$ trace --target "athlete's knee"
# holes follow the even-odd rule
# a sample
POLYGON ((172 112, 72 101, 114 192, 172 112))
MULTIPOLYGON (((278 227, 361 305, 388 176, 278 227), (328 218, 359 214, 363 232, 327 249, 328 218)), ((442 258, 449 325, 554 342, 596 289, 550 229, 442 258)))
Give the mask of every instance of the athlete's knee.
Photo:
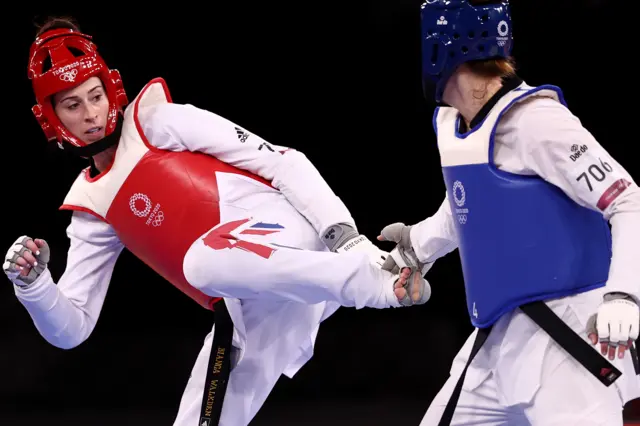
POLYGON ((186 253, 183 263, 183 272, 186 279, 192 286, 206 294, 213 296, 224 296, 225 289, 238 283, 241 282, 242 270, 234 267, 229 258, 224 251, 220 251, 210 250, 210 253, 202 251, 207 249, 195 245, 186 253))

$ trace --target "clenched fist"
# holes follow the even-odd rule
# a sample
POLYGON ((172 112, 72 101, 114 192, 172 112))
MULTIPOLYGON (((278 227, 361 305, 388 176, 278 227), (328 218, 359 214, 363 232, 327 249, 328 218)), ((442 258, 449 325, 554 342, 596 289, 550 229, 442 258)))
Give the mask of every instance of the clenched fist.
POLYGON ((43 273, 46 268, 50 258, 50 250, 48 245, 45 240, 39 239, 34 240, 27 236, 22 236, 16 240, 7 253, 3 265, 5 273, 13 283, 21 287, 25 287, 32 283, 43 273))

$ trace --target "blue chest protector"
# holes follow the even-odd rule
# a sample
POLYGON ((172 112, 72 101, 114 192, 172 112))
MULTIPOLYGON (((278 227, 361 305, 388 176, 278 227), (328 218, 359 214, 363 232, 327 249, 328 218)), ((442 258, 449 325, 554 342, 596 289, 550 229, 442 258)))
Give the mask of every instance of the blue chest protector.
POLYGON ((490 326, 504 314, 525 303, 571 295, 604 286, 608 277, 611 255, 611 237, 609 227, 601 214, 576 204, 562 190, 538 177, 518 175, 498 170, 493 160, 494 140, 498 123, 508 109, 526 97, 542 95, 557 97, 563 103, 561 91, 551 85, 536 88, 522 87, 511 92, 498 102, 482 123, 465 135, 457 133, 458 114, 451 108, 437 108, 434 119, 443 166, 443 174, 459 240, 459 248, 465 284, 468 309, 473 325, 482 328, 490 326), (485 156, 483 161, 469 160, 475 156, 485 156))

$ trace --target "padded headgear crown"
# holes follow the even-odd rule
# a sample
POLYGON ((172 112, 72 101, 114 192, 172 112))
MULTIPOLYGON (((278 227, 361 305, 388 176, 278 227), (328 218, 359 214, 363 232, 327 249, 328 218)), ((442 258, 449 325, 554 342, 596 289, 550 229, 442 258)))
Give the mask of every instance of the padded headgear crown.
POLYGON ((511 26, 511 16, 508 0, 495 0, 474 5, 468 0, 427 0, 421 8, 422 52, 422 76, 426 94, 430 81, 436 84, 436 101, 441 102, 446 82, 460 65, 467 61, 497 58, 508 58, 511 53, 513 41, 511 26))

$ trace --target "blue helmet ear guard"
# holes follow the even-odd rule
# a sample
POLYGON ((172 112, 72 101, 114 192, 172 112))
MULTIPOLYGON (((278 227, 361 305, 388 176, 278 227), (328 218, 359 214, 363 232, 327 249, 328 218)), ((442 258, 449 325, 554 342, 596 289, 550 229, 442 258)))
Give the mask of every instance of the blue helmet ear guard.
POLYGON ((509 58, 513 43, 510 8, 508 0, 496 0, 474 5, 472 0, 426 0, 421 7, 422 67, 423 86, 427 97, 432 95, 428 87, 435 85, 435 100, 441 102, 446 82, 460 65, 468 61, 498 58, 509 58))

